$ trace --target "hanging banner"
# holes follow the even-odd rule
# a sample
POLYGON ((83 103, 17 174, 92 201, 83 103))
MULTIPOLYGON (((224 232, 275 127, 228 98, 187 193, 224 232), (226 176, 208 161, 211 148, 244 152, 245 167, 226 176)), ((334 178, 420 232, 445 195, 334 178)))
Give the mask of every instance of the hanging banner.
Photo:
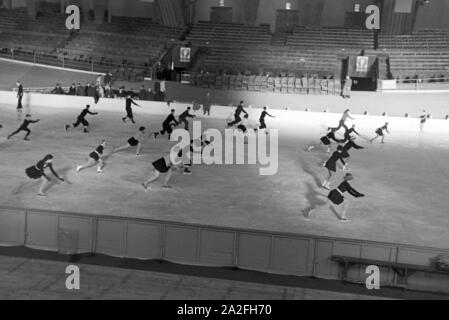
POLYGON ((369 63, 369 57, 367 56, 358 56, 357 59, 356 68, 356 72, 366 72, 368 71, 369 63))
POLYGON ((181 47, 180 50, 180 62, 189 63, 191 60, 191 48, 185 47, 181 47))

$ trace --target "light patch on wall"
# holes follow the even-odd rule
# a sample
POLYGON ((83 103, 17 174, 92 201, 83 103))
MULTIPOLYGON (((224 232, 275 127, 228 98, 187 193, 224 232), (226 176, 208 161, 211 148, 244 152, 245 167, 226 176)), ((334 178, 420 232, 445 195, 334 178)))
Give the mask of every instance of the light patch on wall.
POLYGON ((412 9, 412 0, 396 0, 395 3, 395 7, 394 12, 397 13, 411 13, 412 9))

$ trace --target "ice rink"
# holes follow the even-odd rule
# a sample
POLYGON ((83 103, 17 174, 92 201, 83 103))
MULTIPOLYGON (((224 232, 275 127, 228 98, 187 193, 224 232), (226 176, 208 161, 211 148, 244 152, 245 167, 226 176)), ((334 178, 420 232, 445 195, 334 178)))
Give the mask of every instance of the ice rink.
MULTIPOLYGON (((86 134, 80 129, 71 131, 67 136, 63 129, 65 123, 73 123, 81 110, 68 109, 40 108, 26 109, 22 115, 16 113, 15 106, 2 105, 0 122, 4 127, 0 131, 0 202, 4 206, 130 217, 134 217, 208 225, 360 239, 445 248, 449 248, 449 166, 449 132, 435 129, 435 121, 441 127, 443 120, 430 120, 424 133, 419 132, 417 119, 404 120, 406 124, 396 128, 392 122, 385 146, 376 141, 372 146, 363 139, 356 140, 367 149, 351 151, 350 171, 355 177, 352 185, 367 196, 361 199, 347 197, 350 207, 348 215, 352 222, 342 224, 328 205, 320 208, 309 222, 304 219, 302 210, 309 206, 325 204, 327 192, 319 186, 328 173, 321 165, 327 156, 323 149, 318 148, 311 152, 303 151, 310 142, 318 143, 327 126, 337 124, 321 114, 311 114, 288 119, 284 116, 267 120, 268 126, 274 128, 279 127, 279 170, 275 176, 259 176, 259 165, 194 165, 192 176, 175 172, 171 180, 172 190, 162 190, 161 180, 155 184, 152 191, 145 193, 139 185, 151 175, 151 163, 169 150, 173 143, 168 143, 166 138, 149 138, 144 142, 143 156, 137 158, 133 149, 116 154, 107 159, 103 174, 99 175, 93 167, 77 175, 75 168, 77 163, 83 163, 102 138, 107 140, 107 153, 114 146, 121 145, 136 132, 141 124, 153 131, 160 130, 163 117, 136 112, 137 125, 122 124, 123 111, 100 111, 100 115, 86 117, 91 124, 91 132, 86 134), (54 155, 54 167, 69 183, 53 183, 48 191, 49 197, 36 197, 40 181, 30 184, 18 194, 11 193, 25 178, 25 169, 35 164, 49 153, 54 155), (31 142, 23 141, 23 132, 7 141, 5 136, 17 128, 26 112, 30 112, 42 121, 31 126, 31 142)), ((361 115, 355 121, 361 134, 372 139, 375 129, 383 124, 383 118, 363 119, 361 115)), ((224 120, 201 118, 203 128, 224 129, 224 120)), ((335 188, 345 173, 339 168, 331 184, 335 188)))

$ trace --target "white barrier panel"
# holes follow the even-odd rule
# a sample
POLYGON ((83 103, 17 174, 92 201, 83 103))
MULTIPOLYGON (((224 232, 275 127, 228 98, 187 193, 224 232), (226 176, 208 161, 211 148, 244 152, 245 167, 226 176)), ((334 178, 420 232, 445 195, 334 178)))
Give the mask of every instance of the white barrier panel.
POLYGON ((312 270, 312 266, 308 263, 313 260, 313 240, 304 238, 304 239, 281 237, 274 237, 272 251, 272 271, 278 273, 282 273, 298 275, 303 275, 310 274, 312 270))
POLYGON ((272 237, 267 235, 263 235, 247 233, 241 233, 239 239, 238 262, 239 267, 246 269, 262 271, 269 271, 271 268, 271 249, 272 237))
POLYGON ((329 259, 334 253, 333 249, 334 245, 334 241, 330 240, 321 240, 316 240, 315 249, 314 271, 313 274, 315 276, 320 277, 328 279, 338 279, 339 273, 338 264, 334 263, 329 259))
MULTIPOLYGON (((395 262, 397 255, 397 248, 395 247, 382 246, 373 244, 363 244, 361 252, 361 258, 368 259, 390 262, 395 262)), ((380 280, 381 284, 394 283, 395 277, 394 271, 389 268, 380 268, 380 280)), ((361 280, 365 280, 367 275, 363 273, 362 269, 361 280)))
MULTIPOLYGON (((412 287, 421 288, 425 290, 437 290, 443 292, 449 292, 449 279, 448 275, 430 274, 421 272, 417 272, 408 278, 408 284, 412 287)), ((398 251, 398 255, 397 262, 402 263, 412 264, 419 265, 430 265, 431 260, 443 252, 437 250, 406 247, 401 247, 398 251)))
POLYGON ((127 234, 126 245, 127 243, 126 257, 146 260, 157 259, 162 259, 162 249, 163 243, 162 232, 163 228, 162 225, 145 223, 143 222, 139 223, 129 222, 127 224, 127 234))
POLYGON ((167 226, 165 232, 165 249, 164 258, 171 261, 176 262, 183 262, 195 264, 198 260, 199 246, 199 230, 196 228, 191 228, 179 226, 167 226))
POLYGON ((79 240, 76 247, 78 253, 87 253, 92 252, 93 248, 93 241, 92 237, 93 233, 93 219, 89 217, 71 216, 61 214, 59 217, 59 229, 70 230, 68 231, 78 232, 79 236, 78 238, 79 240))
POLYGON ((26 245, 31 248, 56 251, 58 250, 58 215, 50 213, 28 211, 26 224, 27 228, 26 233, 26 245))
POLYGON ((200 237, 200 262, 203 264, 215 266, 233 266, 235 262, 234 260, 236 255, 235 248, 236 233, 232 232, 221 231, 211 230, 206 230, 202 229, 200 237))
POLYGON ((116 257, 125 257, 126 247, 125 235, 126 233, 126 220, 117 220, 99 219, 97 225, 96 252, 99 253, 116 257))
POLYGON ((26 221, 25 212, 24 210, 4 209, 0 209, 0 244, 4 246, 19 246, 25 244, 26 221))

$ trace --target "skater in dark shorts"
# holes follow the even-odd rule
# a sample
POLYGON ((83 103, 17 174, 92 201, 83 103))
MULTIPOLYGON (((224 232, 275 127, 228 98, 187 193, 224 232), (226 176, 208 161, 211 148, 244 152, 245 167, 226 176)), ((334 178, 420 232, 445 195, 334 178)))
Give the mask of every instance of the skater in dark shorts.
MULTIPOLYGON (((348 128, 345 123, 346 122, 348 118, 352 120, 356 120, 350 116, 350 110, 348 109, 346 109, 343 114, 339 122, 339 123, 338 127, 334 128, 336 130, 334 131, 338 131, 341 127, 343 127, 346 129, 344 130, 348 130, 348 128)), ((330 129, 332 128, 327 128, 330 129)))
MULTIPOLYGON (((184 170, 183 174, 191 174, 191 168, 193 165, 192 156, 193 158, 194 147, 195 141, 191 139, 189 147, 190 154, 188 157, 187 161, 183 161, 184 170)), ((201 150, 200 152, 202 153, 204 147, 207 145, 211 144, 211 142, 207 140, 203 135, 199 140, 201 150)), ((178 158, 182 159, 184 155, 185 157, 187 152, 187 146, 185 149, 181 149, 178 153, 178 158)))
POLYGON ((171 187, 168 183, 171 177, 173 168, 176 167, 172 163, 170 159, 170 154, 162 157, 152 163, 153 169, 153 175, 145 182, 141 184, 141 185, 145 191, 151 190, 149 185, 159 179, 162 174, 166 176, 165 177, 163 187, 165 189, 171 189, 171 187))
POLYGON ((249 118, 248 114, 245 114, 244 119, 239 122, 237 126, 237 129, 241 131, 241 132, 245 134, 247 132, 248 126, 248 118, 249 118))
POLYGON ((132 137, 128 139, 127 143, 119 147, 113 149, 112 154, 115 153, 128 149, 132 147, 137 146, 136 156, 140 156, 141 155, 141 151, 143 147, 141 142, 142 142, 145 137, 145 132, 146 128, 144 127, 140 127, 138 132, 132 137))
POLYGON ((327 161, 325 162, 324 167, 326 167, 328 171, 328 176, 326 180, 322 183, 322 187, 329 190, 330 188, 330 180, 332 177, 332 172, 336 173, 337 166, 337 162, 339 159, 342 163, 344 167, 346 164, 343 158, 344 154, 343 153, 343 147, 338 145, 337 149, 327 161))
POLYGON ((135 123, 133 114, 132 105, 134 105, 140 107, 141 107, 139 104, 135 103, 131 97, 131 95, 127 95, 126 100, 126 104, 125 109, 127 114, 126 117, 123 117, 122 120, 125 124, 126 120, 126 119, 130 119, 133 124, 135 123))
POLYGON ((343 143, 350 141, 353 133, 357 135, 358 136, 362 137, 356 130, 356 126, 354 125, 352 125, 351 128, 346 130, 344 134, 344 138, 343 143))
POLYGON ((268 134, 267 127, 265 121, 265 117, 268 116, 272 118, 274 118, 276 117, 271 115, 267 112, 267 108, 266 106, 264 107, 259 119, 260 126, 259 127, 260 130, 265 130, 265 133, 268 134))
POLYGON ((179 124, 184 123, 184 126, 185 130, 189 130, 189 124, 187 119, 190 118, 194 118, 197 116, 190 114, 191 107, 187 107, 186 111, 183 112, 179 117, 179 124))
POLYGON ((246 115, 248 115, 248 114, 244 109, 243 105, 244 101, 240 101, 240 103, 236 109, 234 115, 234 121, 228 123, 227 127, 229 128, 241 122, 242 120, 240 116, 242 112, 243 113, 246 115))
MULTIPOLYGON (((90 105, 86 105, 86 108, 84 108, 77 118, 77 120, 74 124, 73 122, 73 128, 77 128, 80 124, 82 124, 84 128, 84 133, 88 133, 89 125, 89 123, 85 118, 87 114, 94 115, 98 115, 98 113, 90 111, 90 105)), ((72 126, 68 125, 65 125, 65 130, 67 133, 68 129, 72 126)))
POLYGON ((428 116, 427 112, 424 110, 423 109, 421 116, 419 117, 420 121, 419 128, 420 128, 420 132, 422 133, 424 129, 424 126, 427 120, 428 116))
POLYGON ((159 132, 154 132, 153 135, 154 139, 158 139, 156 138, 160 135, 165 135, 165 133, 168 133, 168 138, 170 141, 171 135, 171 134, 173 131, 172 126, 177 126, 180 124, 179 123, 175 118, 175 111, 176 110, 172 109, 170 115, 166 118, 162 124, 162 130, 159 132))
POLYGON ((41 196, 48 196, 45 192, 45 188, 48 182, 50 182, 50 178, 45 174, 45 168, 49 168, 52 173, 56 178, 62 182, 66 181, 58 175, 53 168, 52 163, 53 155, 49 154, 42 159, 37 164, 26 169, 25 172, 27 176, 27 180, 18 187, 12 194, 18 194, 22 188, 28 183, 33 180, 41 179, 41 183, 38 195, 41 196))
POLYGON ((349 137, 349 142, 348 142, 343 146, 342 153, 342 157, 345 161, 347 163, 343 166, 343 170, 348 170, 348 164, 350 156, 348 151, 352 149, 353 148, 359 150, 361 150, 365 148, 363 147, 358 145, 354 142, 356 138, 353 136, 351 137, 349 137))
MULTIPOLYGON (((338 139, 335 136, 336 129, 330 129, 330 130, 327 134, 327 135, 320 138, 320 145, 328 146, 327 147, 327 153, 330 153, 331 145, 331 140, 339 144, 344 142, 344 140, 338 139)), ((314 149, 316 147, 312 144, 308 146, 307 151, 310 151, 314 149)))
MULTIPOLYGON (((350 222, 346 215, 349 205, 345 200, 344 193, 347 192, 353 196, 357 198, 364 197, 365 195, 361 193, 356 190, 350 185, 349 181, 353 180, 353 176, 351 173, 347 173, 344 177, 343 182, 335 189, 331 190, 328 196, 328 201, 330 201, 332 206, 334 205, 339 206, 343 204, 341 212, 339 219, 342 222, 350 222)), ((304 210, 304 215, 307 221, 309 219, 313 211, 319 208, 319 207, 310 207, 304 210)), ((320 207, 328 205, 326 203, 320 207)))
POLYGON ((28 124, 36 123, 40 121, 39 119, 35 120, 31 120, 31 115, 27 113, 26 118, 18 129, 9 135, 8 135, 7 139, 9 140, 11 137, 17 134, 22 131, 23 131, 27 132, 24 138, 24 140, 29 141, 29 139, 28 138, 31 133, 31 132, 28 127, 30 125, 28 124))
POLYGON ((91 153, 90 153, 88 161, 83 165, 77 165, 76 171, 78 173, 83 170, 91 167, 95 165, 96 164, 98 164, 97 169, 97 173, 102 173, 102 169, 104 165, 103 156, 106 143, 104 139, 97 148, 91 153))
POLYGON ((384 140, 385 136, 384 131, 387 131, 385 132, 390 133, 388 129, 388 127, 389 123, 387 122, 386 121, 385 125, 379 128, 375 131, 376 135, 377 136, 370 140, 369 141, 372 145, 373 141, 374 141, 380 137, 381 137, 381 143, 384 144, 384 140))

